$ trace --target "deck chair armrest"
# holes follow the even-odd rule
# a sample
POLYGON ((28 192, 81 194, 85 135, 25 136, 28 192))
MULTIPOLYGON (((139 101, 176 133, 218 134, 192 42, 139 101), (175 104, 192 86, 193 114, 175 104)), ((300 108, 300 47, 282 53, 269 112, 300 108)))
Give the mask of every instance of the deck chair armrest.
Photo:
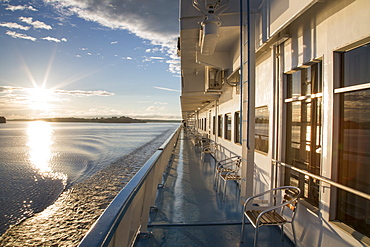
POLYGON ((269 208, 267 209, 266 209, 259 214, 262 215, 268 212, 273 211, 280 208, 285 206, 291 203, 292 202, 287 202, 280 204, 269 208))
POLYGON ((236 158, 240 158, 240 156, 234 156, 218 161, 217 164, 228 161, 229 160, 236 158))
MULTIPOLYGON (((256 195, 250 197, 246 199, 245 204, 244 202, 244 207, 246 207, 249 202, 255 198, 257 198, 270 193, 277 190, 288 189, 296 189, 296 187, 292 186, 284 186, 276 188, 266 191, 265 191, 256 195)), ((284 203, 284 205, 290 204, 291 202, 292 201, 287 201, 289 202, 284 203)))

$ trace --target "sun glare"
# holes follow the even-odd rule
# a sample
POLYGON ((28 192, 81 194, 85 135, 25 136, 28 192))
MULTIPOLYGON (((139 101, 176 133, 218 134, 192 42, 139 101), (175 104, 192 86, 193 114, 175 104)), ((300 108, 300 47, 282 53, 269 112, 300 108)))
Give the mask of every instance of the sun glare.
POLYGON ((31 108, 35 110, 42 110, 44 111, 49 110, 53 107, 52 106, 51 102, 56 100, 53 90, 42 88, 34 87, 36 88, 31 88, 27 90, 29 95, 29 103, 31 108))
POLYGON ((53 130, 50 123, 41 121, 34 121, 29 123, 27 131, 28 137, 28 141, 27 145, 29 148, 29 159, 31 163, 35 169, 41 176, 50 178, 55 179, 61 179, 65 184, 66 180, 66 175, 61 173, 55 172, 51 169, 50 165, 51 160, 55 154, 53 153, 51 148, 53 144, 53 130))

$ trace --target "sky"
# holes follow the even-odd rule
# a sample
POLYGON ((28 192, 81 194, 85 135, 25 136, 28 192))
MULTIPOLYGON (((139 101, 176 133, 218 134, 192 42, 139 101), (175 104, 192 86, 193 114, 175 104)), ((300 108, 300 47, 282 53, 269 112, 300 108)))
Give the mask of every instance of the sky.
POLYGON ((63 117, 82 117, 87 118, 121 116, 151 119, 180 119, 180 62, 177 55, 178 19, 178 0, 172 0, 12 0, 0 0, 0 116, 4 116, 8 119, 63 117))

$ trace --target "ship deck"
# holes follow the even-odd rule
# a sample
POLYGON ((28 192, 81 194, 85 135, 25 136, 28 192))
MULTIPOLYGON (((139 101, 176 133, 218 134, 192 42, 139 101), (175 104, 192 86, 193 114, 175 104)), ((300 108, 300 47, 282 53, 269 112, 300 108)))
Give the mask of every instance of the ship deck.
MULTIPOLYGON (((201 149, 195 146, 190 136, 183 129, 179 137, 178 142, 164 180, 164 186, 158 189, 155 207, 151 210, 148 228, 149 234, 141 234, 135 243, 135 247, 160 246, 253 246, 254 228, 246 222, 243 245, 240 241, 242 213, 242 206, 239 202, 239 190, 236 183, 230 181, 227 186, 226 199, 223 203, 222 194, 217 193, 214 186, 214 160, 210 155, 206 155, 204 164, 201 160, 201 149)), ((295 245, 285 236, 281 242, 280 228, 274 227, 261 227, 259 233, 258 246, 290 247, 295 245)))

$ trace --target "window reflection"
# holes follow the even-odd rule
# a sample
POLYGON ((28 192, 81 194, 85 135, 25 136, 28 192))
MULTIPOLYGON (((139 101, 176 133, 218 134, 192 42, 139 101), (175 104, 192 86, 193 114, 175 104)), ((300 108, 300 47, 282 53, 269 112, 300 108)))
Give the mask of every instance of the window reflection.
MULTIPOLYGON (((316 63, 287 75, 287 97, 285 101, 287 110, 286 127, 286 162, 291 165, 315 174, 320 174, 321 146, 322 124, 322 96, 310 97, 314 94, 320 93, 322 89, 321 70, 321 63, 316 63)), ((286 181, 291 185, 300 187, 304 199, 312 205, 318 208, 319 196, 319 183, 316 179, 310 178, 301 174, 291 170, 287 170, 286 175, 286 181)))
MULTIPOLYGON (((337 69, 336 73, 340 83, 336 86, 347 88, 343 92, 339 92, 340 120, 338 153, 339 167, 339 172, 338 181, 347 186, 366 193, 370 194, 370 183, 369 179, 370 167, 370 88, 359 90, 358 86, 363 85, 359 88, 366 88, 366 84, 370 83, 370 43, 349 51, 337 53, 336 59, 337 69), (348 88, 353 85, 355 88, 348 88)), ((339 189, 337 207, 337 220, 341 221, 359 232, 369 237, 370 235, 370 205, 368 200, 345 191, 339 189)))
POLYGON ((225 139, 230 140, 231 140, 231 135, 232 123, 231 114, 225 114, 225 139))
MULTIPOLYGON (((367 90, 343 93, 341 102, 342 116, 341 129, 339 182, 353 188, 366 193, 370 193, 370 183, 369 179, 370 169, 370 118, 369 120, 370 89, 367 90)), ((340 191, 339 195, 341 203, 339 204, 338 219, 366 235, 370 236, 370 229, 368 219, 370 212, 369 202, 365 199, 343 191, 340 191)))
POLYGON ((264 153, 268 153, 268 148, 269 144, 268 139, 269 141, 269 113, 268 108, 269 107, 266 106, 262 107, 256 108, 255 113, 255 149, 264 153))

